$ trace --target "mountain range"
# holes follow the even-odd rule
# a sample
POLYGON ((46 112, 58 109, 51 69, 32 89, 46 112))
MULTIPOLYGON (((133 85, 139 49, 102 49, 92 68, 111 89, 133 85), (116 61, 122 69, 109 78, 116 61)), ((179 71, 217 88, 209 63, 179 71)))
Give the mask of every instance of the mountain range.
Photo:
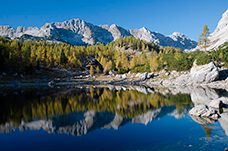
MULTIPOLYGON (((189 39, 188 37, 181 33, 175 32, 171 35, 167 36, 157 32, 153 32, 144 27, 137 29, 125 29, 115 24, 110 25, 94 25, 79 19, 71 19, 70 21, 47 23, 40 28, 36 27, 28 27, 28 28, 20 26, 15 29, 9 26, 0 26, 0 36, 7 37, 11 39, 16 39, 14 38, 25 40, 40 39, 57 42, 65 42, 74 45, 92 45, 102 43, 106 44, 116 40, 121 37, 130 36, 144 40, 148 42, 158 43, 161 46, 169 46, 179 48, 186 51, 189 50, 196 50, 200 48, 195 41, 189 39)), ((210 46, 206 50, 211 50, 221 45, 225 42, 228 42, 228 8, 227 11, 223 13, 222 17, 219 22, 214 32, 210 34, 209 38, 210 42, 210 46)))
POLYGON ((40 38, 44 40, 54 41, 59 42, 66 42, 73 45, 92 45, 102 43, 108 43, 114 41, 119 38, 122 38, 126 36, 130 36, 144 40, 148 42, 158 43, 161 46, 170 46, 183 49, 182 50, 195 48, 197 44, 195 41, 191 40, 183 34, 175 32, 171 35, 167 36, 157 32, 152 32, 144 27, 137 29, 131 30, 133 29, 125 29, 115 24, 110 25, 101 25, 97 26, 79 19, 72 19, 68 21, 51 23, 47 23, 39 29, 38 27, 27 27, 29 28, 19 26, 15 29, 9 26, 0 26, 0 36, 7 37, 11 39, 20 38, 27 40, 40 38))

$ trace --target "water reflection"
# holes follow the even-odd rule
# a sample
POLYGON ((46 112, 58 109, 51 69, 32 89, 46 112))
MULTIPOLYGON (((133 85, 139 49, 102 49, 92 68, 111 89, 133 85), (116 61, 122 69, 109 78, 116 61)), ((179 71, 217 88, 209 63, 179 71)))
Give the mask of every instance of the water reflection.
POLYGON ((102 87, 86 86, 88 87, 64 88, 52 88, 54 89, 41 88, 8 90, 1 91, 1 100, 0 113, 2 116, 0 121, 1 125, 0 130, 1 133, 11 132, 18 128, 20 131, 31 130, 38 130, 42 128, 49 133, 64 133, 78 136, 87 134, 87 133, 99 128, 112 128, 117 129, 127 123, 141 123, 146 125, 152 121, 164 117, 165 115, 169 115, 180 118, 186 115, 192 106, 193 104, 189 95, 182 94, 172 95, 171 94, 163 95, 159 93, 154 93, 154 89, 143 87, 134 87, 132 86, 128 87, 116 86, 102 87))

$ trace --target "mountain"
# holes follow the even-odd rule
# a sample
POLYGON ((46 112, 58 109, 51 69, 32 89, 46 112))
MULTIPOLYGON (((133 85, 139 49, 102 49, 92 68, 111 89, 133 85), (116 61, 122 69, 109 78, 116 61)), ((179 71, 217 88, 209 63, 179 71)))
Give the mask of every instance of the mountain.
POLYGON ((221 45, 225 43, 226 42, 228 42, 228 8, 225 13, 223 13, 222 17, 218 23, 218 24, 215 30, 211 35, 210 33, 209 39, 211 43, 210 47, 206 49, 208 49, 209 50, 215 48, 216 48, 221 45))
POLYGON ((111 25, 112 26, 106 25, 101 25, 97 26, 79 19, 72 19, 72 20, 61 22, 51 23, 47 23, 39 29, 40 28, 34 27, 30 27, 26 28, 20 26, 15 29, 9 26, 0 26, 0 36, 7 37, 12 39, 16 38, 31 39, 35 39, 40 38, 46 40, 65 42, 69 43, 73 45, 79 45, 77 44, 87 45, 87 44, 91 45, 99 43, 108 43, 113 41, 121 37, 129 36, 133 36, 133 37, 142 39, 148 42, 152 42, 157 43, 161 46, 170 46, 183 49, 191 49, 196 47, 197 43, 191 40, 186 36, 180 33, 176 32, 169 36, 165 36, 161 34, 156 32, 152 32, 144 27, 140 29, 128 30, 121 27, 115 24, 111 25))
MULTIPOLYGON (((101 129, 105 128, 108 129, 112 128, 117 130, 122 126, 126 125, 128 123, 140 123, 146 125, 154 120, 160 119, 161 118, 168 114, 175 117, 179 117, 180 116, 175 106, 170 106, 168 107, 164 107, 153 110, 147 112, 132 118, 132 119, 120 116, 116 113, 104 112, 98 112, 90 110, 90 111, 70 113, 70 114, 44 119, 35 119, 29 122, 22 120, 18 127, 20 131, 33 130, 40 130, 41 128, 49 133, 60 134, 68 134, 76 136, 86 135, 88 133, 93 131, 97 129, 101 129)), ((10 133, 16 130, 18 128, 12 123, 14 122, 9 122, 4 125, 0 125, 0 133, 10 133)), ((190 109, 191 108, 181 111, 181 115, 184 116, 187 114, 190 109)))
MULTIPOLYGON (((218 23, 216 28, 214 32, 210 34, 208 38, 210 41, 209 47, 205 50, 210 51, 217 48, 221 45, 225 43, 226 42, 228 42, 228 10, 227 8, 226 12, 223 13, 222 17, 218 23)), ((199 46, 195 47, 197 48, 192 49, 192 51, 198 50, 199 49, 203 49, 199 46)))

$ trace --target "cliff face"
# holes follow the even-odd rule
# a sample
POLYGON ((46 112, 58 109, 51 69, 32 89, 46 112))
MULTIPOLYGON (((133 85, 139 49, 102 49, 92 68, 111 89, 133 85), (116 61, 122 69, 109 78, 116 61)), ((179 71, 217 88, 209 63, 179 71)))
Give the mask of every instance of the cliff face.
POLYGON ((218 23, 218 24, 215 30, 211 35, 210 33, 209 39, 211 43, 211 44, 209 48, 206 48, 209 50, 215 48, 216 48, 226 42, 228 42, 228 8, 227 11, 224 13, 223 13, 222 17, 218 23))
POLYGON ((65 42, 69 43, 73 45, 82 44, 89 44, 91 45, 99 43, 108 43, 113 41, 121 37, 130 36, 144 40, 148 42, 152 42, 160 44, 160 46, 170 46, 183 49, 182 50, 195 48, 197 44, 196 42, 191 40, 186 36, 180 33, 176 32, 169 36, 165 36, 161 34, 156 32, 152 32, 144 27, 140 29, 130 30, 125 29, 115 24, 111 25, 112 26, 106 25, 101 25, 97 26, 79 19, 73 19, 68 21, 51 23, 47 23, 39 29, 40 28, 34 27, 30 27, 26 28, 21 26, 16 29, 9 26, 0 26, 0 36, 7 37, 12 38, 10 39, 18 38, 24 35, 30 35, 29 39, 36 38, 43 38, 47 40, 65 42))

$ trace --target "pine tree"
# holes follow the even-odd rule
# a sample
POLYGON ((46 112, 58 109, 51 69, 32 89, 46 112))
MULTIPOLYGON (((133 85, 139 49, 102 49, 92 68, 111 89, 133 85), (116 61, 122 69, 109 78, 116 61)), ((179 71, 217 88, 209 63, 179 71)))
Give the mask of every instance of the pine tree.
POLYGON ((68 58, 66 57, 64 52, 62 48, 61 50, 60 59, 60 64, 63 65, 64 64, 65 66, 68 61, 68 58))
POLYGON ((202 32, 199 36, 198 42, 198 46, 203 46, 201 47, 205 49, 206 52, 206 48, 209 47, 210 40, 208 38, 209 34, 209 30, 207 26, 208 25, 204 25, 203 30, 202 28, 202 32))

